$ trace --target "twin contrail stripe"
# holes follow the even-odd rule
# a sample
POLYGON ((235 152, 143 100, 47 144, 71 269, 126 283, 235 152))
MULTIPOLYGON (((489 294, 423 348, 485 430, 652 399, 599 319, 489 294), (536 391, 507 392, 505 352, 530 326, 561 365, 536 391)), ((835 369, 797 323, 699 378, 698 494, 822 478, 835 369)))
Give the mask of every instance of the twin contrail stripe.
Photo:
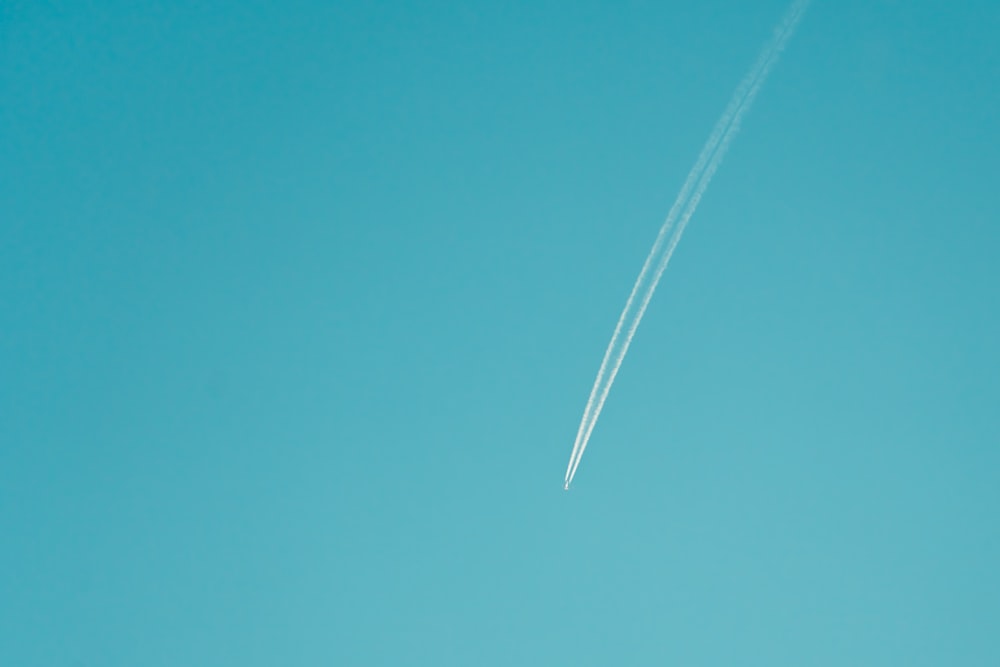
POLYGON ((569 488, 612 385, 659 281, 690 218, 693 214, 740 126, 743 116, 751 106, 763 83, 797 26, 811 0, 796 0, 789 9, 771 39, 737 89, 706 142, 667 216, 646 259, 619 318, 603 359, 586 405, 567 468, 564 488, 569 488), (636 298, 642 294, 634 313, 636 298))

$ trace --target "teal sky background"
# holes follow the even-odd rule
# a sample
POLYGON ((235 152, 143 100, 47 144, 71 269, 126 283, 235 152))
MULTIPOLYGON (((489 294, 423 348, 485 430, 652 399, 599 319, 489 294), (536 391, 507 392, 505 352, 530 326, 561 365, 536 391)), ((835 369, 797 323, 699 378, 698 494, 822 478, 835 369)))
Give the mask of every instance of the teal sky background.
POLYGON ((619 376, 570 492, 562 491, 563 474, 587 395, 618 314, 659 226, 716 119, 786 8, 785 0, 670 2, 11 2, 0 8, 0 665, 249 665, 1000 665, 1000 230, 1000 4, 993 0, 815 1, 764 88, 677 249, 619 376))

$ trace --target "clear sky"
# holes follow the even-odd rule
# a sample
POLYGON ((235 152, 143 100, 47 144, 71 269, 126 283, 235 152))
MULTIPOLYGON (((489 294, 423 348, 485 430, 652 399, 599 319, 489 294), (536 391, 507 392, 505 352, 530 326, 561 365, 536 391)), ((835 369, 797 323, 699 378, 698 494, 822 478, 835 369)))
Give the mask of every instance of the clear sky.
POLYGON ((993 0, 817 0, 753 107, 668 268, 617 380, 570 493, 561 488, 573 438, 604 347, 647 250, 711 127, 787 6, 785 0, 658 2, 2 2, 0 7, 0 664, 13 666, 270 665, 1000 665, 1000 202, 1000 4, 993 0))

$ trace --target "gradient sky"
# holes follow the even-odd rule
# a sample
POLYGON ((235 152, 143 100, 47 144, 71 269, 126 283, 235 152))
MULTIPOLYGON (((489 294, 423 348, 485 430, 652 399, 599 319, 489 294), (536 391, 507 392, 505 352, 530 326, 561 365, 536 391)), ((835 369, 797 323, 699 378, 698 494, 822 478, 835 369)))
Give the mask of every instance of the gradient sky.
POLYGON ((667 270, 595 431, 571 492, 562 491, 563 474, 587 395, 615 321, 656 232, 715 120, 785 9, 786 1, 433 3, 313 2, 14 2, 0 7, 0 664, 15 666, 338 665, 1000 665, 1000 202, 1000 4, 993 0, 817 0, 760 94, 667 270))

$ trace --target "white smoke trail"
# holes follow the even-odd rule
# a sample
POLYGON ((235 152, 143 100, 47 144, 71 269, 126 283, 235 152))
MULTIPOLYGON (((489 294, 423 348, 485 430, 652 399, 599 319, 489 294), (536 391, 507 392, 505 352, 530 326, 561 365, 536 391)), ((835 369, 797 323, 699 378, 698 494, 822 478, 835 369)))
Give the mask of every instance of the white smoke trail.
POLYGON ((659 281, 690 218, 693 214, 740 126, 743 116, 752 104, 763 83, 797 26, 810 0, 795 0, 776 30, 773 37, 738 87, 698 157, 654 242, 620 316, 606 351, 585 408, 567 469, 564 488, 568 489, 615 378, 659 281), (618 342, 637 295, 644 286, 649 269, 656 262, 657 267, 651 281, 646 285, 637 313, 632 317, 623 344, 618 342), (663 242, 683 208, 679 223, 664 251, 663 242), (610 362, 611 372, 607 371, 610 362))
MULTIPOLYGON (((590 417, 598 392, 602 385, 612 353, 617 347, 623 326, 631 311, 639 290, 644 284, 646 277, 656 258, 660 254, 663 243, 690 194, 752 86, 769 61, 772 50, 768 48, 761 53, 751 70, 740 83, 722 115, 717 122, 686 179, 659 232, 638 276, 616 325, 614 332, 605 353, 594 384, 590 393, 576 438, 567 471, 567 479, 577 457, 581 441, 585 439, 586 428, 590 422, 590 417)), ((778 30, 785 29, 784 23, 778 30)))
POLYGON ((589 421, 589 417, 603 381, 612 353, 616 348, 625 322, 650 269, 678 215, 704 169, 740 106, 750 87, 767 61, 767 53, 763 53, 749 73, 740 84, 723 114, 719 119, 686 179, 659 232, 630 293, 625 306, 617 322, 612 336, 601 363, 595 382, 588 399, 576 438, 567 470, 567 479, 577 457, 579 447, 589 421))

